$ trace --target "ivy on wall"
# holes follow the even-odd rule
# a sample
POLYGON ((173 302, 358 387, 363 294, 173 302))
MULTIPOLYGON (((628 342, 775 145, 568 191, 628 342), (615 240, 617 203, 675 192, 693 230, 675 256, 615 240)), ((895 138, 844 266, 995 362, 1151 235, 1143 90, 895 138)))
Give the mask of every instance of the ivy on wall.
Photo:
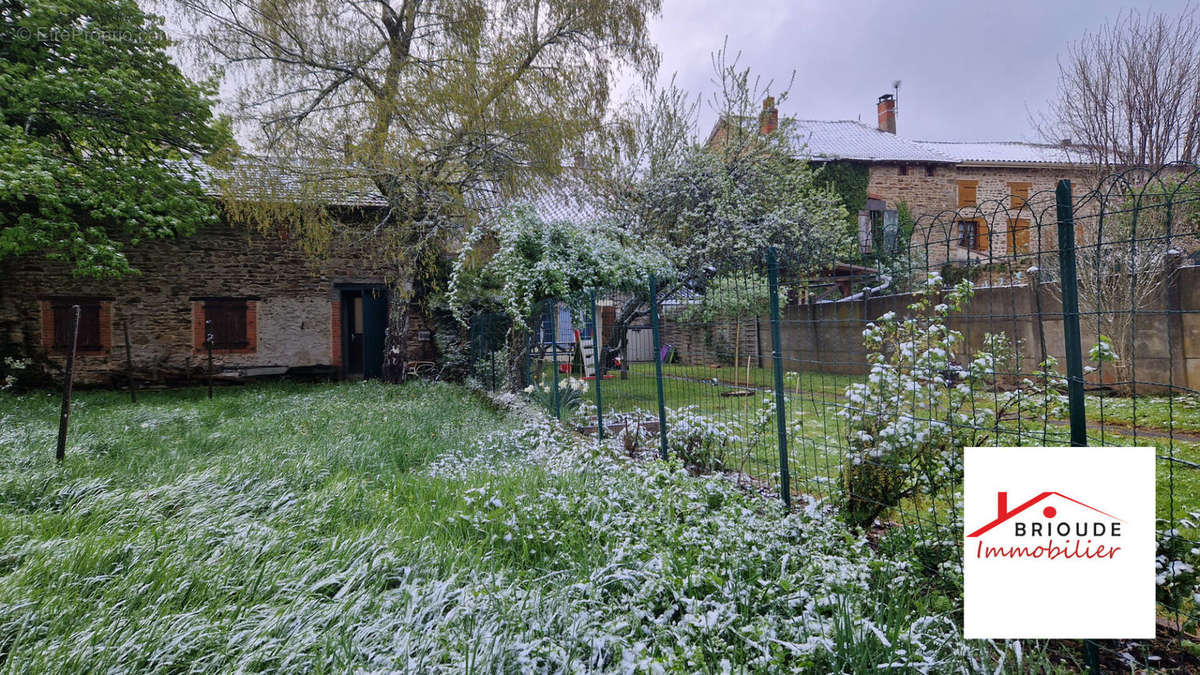
POLYGON ((857 215, 859 210, 865 208, 869 178, 869 167, 865 164, 846 161, 826 162, 821 168, 820 176, 827 181, 840 198, 849 214, 849 219, 857 228, 857 215))

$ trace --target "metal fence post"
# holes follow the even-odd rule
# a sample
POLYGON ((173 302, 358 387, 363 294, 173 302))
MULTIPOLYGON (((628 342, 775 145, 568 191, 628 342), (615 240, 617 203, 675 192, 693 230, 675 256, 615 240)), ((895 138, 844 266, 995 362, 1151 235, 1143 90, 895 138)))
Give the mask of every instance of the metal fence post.
POLYGON ((206 330, 206 337, 205 346, 207 353, 207 375, 208 399, 213 399, 213 347, 214 337, 211 320, 205 320, 206 330))
POLYGON ((649 281, 650 301, 650 314, 652 331, 659 416, 659 429, 661 456, 664 461, 668 459, 667 428, 666 421, 665 400, 662 361, 662 350, 659 325, 656 276, 652 274, 649 281))
POLYGON ((782 365, 781 322, 779 304, 778 262, 775 248, 769 248, 768 253, 768 275, 770 298, 771 331, 778 441, 780 465, 781 496, 784 504, 790 509, 791 504, 786 423, 786 398, 782 365))
POLYGON ((562 411, 559 407, 558 396, 558 300, 550 300, 550 352, 552 356, 550 360, 551 366, 550 370, 554 373, 554 390, 551 392, 554 396, 554 418, 562 420, 562 411))
POLYGON ((605 435, 602 410, 603 402, 601 387, 603 376, 601 368, 601 362, 599 344, 599 327, 597 321, 597 315, 596 294, 594 290, 590 293, 593 349, 595 396, 598 440, 602 440, 605 435))
POLYGON ((72 305, 72 317, 71 340, 65 367, 64 385, 60 416, 60 422, 55 457, 57 462, 61 463, 64 459, 72 398, 74 362, 76 354, 81 310, 80 305, 72 305))
POLYGON ((1059 181, 1056 190, 1057 221, 1062 305, 1070 419, 1071 443, 1073 447, 1087 446, 1081 335, 1079 316, 1074 225, 1071 183, 1065 179, 1059 181))
MULTIPOLYGON (((1083 447, 1087 444, 1081 334, 1079 319, 1078 292, 1072 191, 1070 180, 1063 179, 1058 182, 1056 189, 1057 228, 1059 252, 1060 277, 1068 390, 1069 415, 1072 447, 1083 447)), ((1096 674, 1100 673, 1097 643, 1093 640, 1084 639, 1084 650, 1089 672, 1096 674)))
POLYGON ((134 367, 132 356, 131 344, 127 321, 122 321, 124 336, 124 340, 127 359, 128 379, 129 391, 131 399, 131 403, 136 403, 136 387, 134 367))

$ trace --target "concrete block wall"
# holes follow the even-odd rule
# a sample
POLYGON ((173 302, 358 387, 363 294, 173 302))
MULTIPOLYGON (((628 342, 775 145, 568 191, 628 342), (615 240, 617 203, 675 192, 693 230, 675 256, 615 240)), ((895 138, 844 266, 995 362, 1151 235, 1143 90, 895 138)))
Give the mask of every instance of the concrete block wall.
MULTIPOLYGON (((1175 279, 1177 307, 1172 308, 1171 282, 1163 283, 1161 297, 1138 308, 1133 318, 1134 340, 1133 376, 1138 383, 1138 391, 1147 393, 1187 389, 1200 390, 1200 267, 1182 267, 1175 279)), ((866 324, 890 310, 904 317, 912 300, 911 294, 893 294, 839 302, 791 303, 781 309, 781 339, 783 369, 836 374, 865 374, 869 370, 861 336, 866 324)), ((1005 333, 1019 348, 1018 372, 1027 374, 1038 368, 1044 353, 1057 359, 1059 373, 1065 372, 1065 348, 1061 300, 1056 284, 980 287, 964 311, 950 317, 950 327, 963 333, 966 344, 959 357, 964 358, 982 348, 986 334, 1005 333)), ((691 358, 685 345, 704 344, 709 325, 664 321, 664 343, 678 344, 685 363, 699 365, 709 363, 712 357, 699 350, 691 358)), ((768 315, 757 318, 759 347, 763 365, 768 365, 772 348, 768 315)), ((1098 327, 1085 315, 1081 321, 1082 344, 1086 366, 1087 353, 1098 341, 1098 327)), ((1110 367, 1085 376, 1091 384, 1112 383, 1117 378, 1110 367)))

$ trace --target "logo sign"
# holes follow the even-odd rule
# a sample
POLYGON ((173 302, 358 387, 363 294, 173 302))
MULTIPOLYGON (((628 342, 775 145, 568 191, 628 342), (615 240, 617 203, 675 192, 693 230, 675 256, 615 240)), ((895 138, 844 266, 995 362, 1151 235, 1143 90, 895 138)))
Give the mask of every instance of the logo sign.
POLYGON ((1155 472, 1153 448, 985 448, 965 448, 964 508, 964 635, 969 639, 1042 638, 1154 639, 1155 630, 1155 472))

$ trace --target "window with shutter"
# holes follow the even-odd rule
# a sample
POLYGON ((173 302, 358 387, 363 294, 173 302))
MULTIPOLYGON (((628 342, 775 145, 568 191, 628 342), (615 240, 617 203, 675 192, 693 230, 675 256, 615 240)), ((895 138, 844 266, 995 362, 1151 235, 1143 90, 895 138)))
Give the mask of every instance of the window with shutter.
POLYGON ((961 180, 957 182, 958 190, 958 208, 973 207, 977 205, 977 189, 978 181, 972 180, 961 180))
POLYGON ((1014 182, 1009 184, 1009 190, 1011 197, 1011 208, 1014 210, 1019 210, 1024 207, 1028 200, 1031 184, 1027 182, 1014 182))
POLYGON ((976 244, 974 248, 979 251, 987 251, 989 247, 990 233, 989 226, 985 219, 979 218, 975 220, 976 228, 976 244))
POLYGON ((249 341, 247 329, 247 302, 243 300, 211 300, 204 303, 204 315, 206 322, 206 329, 211 336, 213 349, 241 349, 249 346, 249 341))
POLYGON ((78 351, 99 351, 105 349, 101 333, 101 304, 97 301, 76 301, 64 300, 51 303, 53 334, 53 341, 52 345, 55 350, 69 350, 71 346, 73 315, 73 306, 77 304, 81 307, 76 347, 78 351))
POLYGON ((1016 254, 1026 254, 1030 252, 1030 220, 1026 219, 1013 219, 1009 221, 1008 238, 1008 247, 1009 253, 1016 254))
POLYGON ((959 246, 970 249, 974 249, 977 247, 978 233, 977 221, 971 220, 961 220, 957 222, 958 238, 958 242, 959 246))

